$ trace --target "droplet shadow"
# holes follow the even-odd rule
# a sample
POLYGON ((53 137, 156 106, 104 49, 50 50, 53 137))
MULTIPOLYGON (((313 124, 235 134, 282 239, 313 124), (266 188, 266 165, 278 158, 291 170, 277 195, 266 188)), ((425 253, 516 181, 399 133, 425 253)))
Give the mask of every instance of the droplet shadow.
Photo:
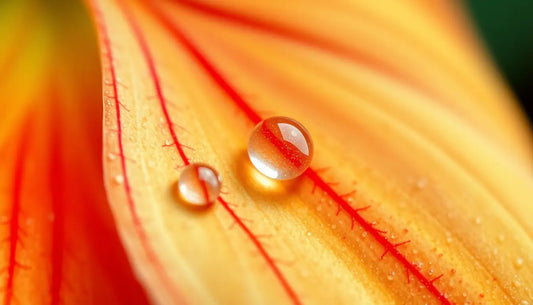
POLYGON ((298 178, 290 180, 276 180, 265 176, 258 171, 253 165, 249 159, 248 152, 244 150, 235 157, 235 171, 240 184, 244 186, 247 191, 250 195, 266 196, 273 199, 287 199, 289 194, 293 194, 301 186, 301 178, 298 178))

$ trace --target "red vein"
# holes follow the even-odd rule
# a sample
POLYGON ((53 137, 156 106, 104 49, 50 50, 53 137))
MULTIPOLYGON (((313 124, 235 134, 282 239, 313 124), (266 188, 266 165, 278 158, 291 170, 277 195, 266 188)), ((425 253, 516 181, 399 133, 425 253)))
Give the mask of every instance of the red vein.
MULTIPOLYGON (((334 191, 330 185, 321 178, 315 170, 309 168, 304 174, 313 181, 315 185, 322 189, 331 198, 354 220, 380 244, 413 275, 418 279, 421 284, 443 304, 447 305, 451 303, 443 293, 439 291, 432 281, 419 271, 416 265, 412 263, 383 235, 384 231, 379 230, 373 227, 372 223, 368 221, 360 215, 359 211, 351 206, 339 195, 334 191)), ((209 75, 231 99, 247 116, 252 122, 257 123, 261 121, 261 117, 255 112, 235 89, 230 84, 200 50, 192 43, 169 17, 159 9, 151 7, 158 20, 165 26, 178 41, 182 43, 209 75)))
MULTIPOLYGON (((396 80, 405 84, 411 87, 415 87, 415 80, 406 75, 402 75, 398 72, 375 59, 368 56, 349 47, 333 43, 327 39, 303 31, 256 18, 233 12, 198 1, 184 0, 172 0, 176 3, 186 8, 214 17, 227 21, 246 26, 250 28, 290 39, 315 47, 319 49, 331 52, 356 61, 360 64, 370 69, 381 72, 382 74, 393 76, 396 80)), ((417 83, 417 89, 423 88, 428 90, 427 86, 417 83)))
POLYGON ((201 179, 200 171, 200 167, 198 166, 196 166, 195 171, 196 178, 201 187, 205 202, 210 202, 209 198, 209 194, 206 182, 205 180, 201 179))
POLYGON ((19 240, 20 219, 19 218, 21 210, 21 197, 25 159, 28 151, 29 133, 30 127, 28 122, 22 132, 16 160, 13 180, 12 199, 12 206, 10 223, 9 228, 9 254, 7 272, 8 273, 5 291, 4 304, 11 304, 13 296, 13 287, 14 283, 15 269, 19 264, 16 259, 19 240))
MULTIPOLYGON (((64 234, 64 207, 62 200, 63 175, 61 165, 60 134, 59 136, 60 129, 58 125, 54 125, 52 129, 51 156, 51 165, 49 175, 49 179, 51 191, 52 209, 53 214, 52 231, 52 239, 51 262, 52 267, 50 289, 51 305, 56 305, 60 303, 60 291, 62 284, 63 267, 64 243, 65 239, 64 234)), ((60 109, 55 104, 54 116, 59 116, 60 109)), ((61 121, 56 118, 52 120, 52 124, 56 124, 61 121)))
POLYGON ((269 255, 264 247, 257 237, 249 229, 243 222, 235 213, 227 202, 223 198, 219 197, 218 200, 221 204, 230 214, 234 219, 237 225, 241 228, 254 244, 265 259, 267 263, 281 283, 286 292, 288 293, 290 298, 294 304, 301 304, 301 302, 296 294, 284 276, 271 256, 269 255))
MULTIPOLYGON (((150 74, 155 86, 157 96, 164 114, 167 125, 172 136, 176 148, 183 161, 186 165, 190 164, 188 157, 181 148, 183 146, 179 141, 169 114, 167 109, 166 100, 164 97, 159 76, 155 67, 155 63, 149 47, 143 33, 129 9, 122 0, 117 0, 121 7, 138 41, 148 66, 150 74)), ((235 223, 244 231, 247 236, 256 247, 271 269, 276 277, 279 281, 291 300, 296 305, 302 305, 301 301, 273 259, 263 246, 259 239, 244 223, 245 220, 239 217, 231 207, 222 197, 217 197, 218 200, 224 208, 230 215, 235 223)), ((244 112, 248 109, 250 115, 254 115, 260 120, 259 116, 253 112, 242 99, 237 99, 237 103, 241 101, 244 112)))
POLYGON ((138 214, 133 197, 128 175, 122 136, 123 136, 120 104, 118 100, 118 90, 114 59, 108 32, 104 20, 103 15, 96 3, 96 0, 90 0, 92 4, 93 10, 96 20, 96 24, 100 31, 101 40, 105 49, 105 56, 109 64, 109 71, 113 80, 112 85, 114 96, 117 125, 117 132, 121 169, 123 174, 124 184, 129 210, 134 224, 135 231, 139 237, 142 246, 149 261, 153 263, 157 272, 168 290, 173 296, 177 303, 183 304, 184 300, 178 292, 176 287, 172 283, 167 271, 150 245, 148 238, 138 214))

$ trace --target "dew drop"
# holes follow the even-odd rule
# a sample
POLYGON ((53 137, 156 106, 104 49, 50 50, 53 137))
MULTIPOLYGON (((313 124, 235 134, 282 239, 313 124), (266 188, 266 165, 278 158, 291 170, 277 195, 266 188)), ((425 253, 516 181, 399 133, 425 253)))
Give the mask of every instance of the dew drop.
POLYGON ((427 185, 427 180, 424 178, 422 178, 418 180, 416 186, 418 187, 416 188, 422 189, 426 187, 427 185))
POLYGON ((395 273, 393 272, 391 272, 387 277, 388 280, 391 281, 395 278, 394 277, 395 273))
POLYGON ((275 116, 262 121, 253 130, 248 143, 248 154, 251 161, 257 170, 266 176, 274 179, 283 180, 292 179, 297 177, 303 173, 310 165, 313 153, 313 144, 309 132, 298 122, 290 118, 275 116))
POLYGON ((116 155, 112 153, 108 153, 107 155, 107 159, 110 161, 112 161, 116 159, 116 155))
POLYGON ((517 268, 521 268, 524 262, 524 261, 521 257, 517 257, 514 262, 515 267, 517 268))
POLYGON ((121 175, 116 175, 113 179, 116 184, 122 184, 124 181, 124 177, 121 175))
POLYGON ((178 183, 178 190, 183 200, 192 205, 197 206, 206 206, 216 200, 220 193, 221 187, 221 180, 216 170, 207 165, 199 163, 195 163, 189 165, 184 168, 180 175, 178 183))

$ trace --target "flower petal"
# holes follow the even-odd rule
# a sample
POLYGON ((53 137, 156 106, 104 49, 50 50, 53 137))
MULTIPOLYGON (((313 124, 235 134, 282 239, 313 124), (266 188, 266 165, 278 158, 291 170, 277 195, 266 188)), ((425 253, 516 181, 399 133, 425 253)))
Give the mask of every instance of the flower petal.
POLYGON ((318 1, 312 5, 282 1, 230 3, 224 1, 147 3, 94 1, 93 8, 103 48, 105 95, 105 151, 119 157, 105 162, 108 195, 126 244, 146 287, 159 303, 316 304, 466 303, 470 302, 511 303, 531 300, 532 269, 522 267, 533 260, 532 227, 529 218, 533 211, 528 202, 533 189, 531 135, 512 98, 480 54, 475 42, 469 41, 468 30, 450 26, 439 12, 409 2, 388 1, 386 9, 367 1, 351 3, 318 1), (317 143, 315 165, 298 181, 283 183, 262 180, 250 166, 245 151, 249 131, 260 119, 273 114, 289 115, 303 122, 317 143), (193 161, 209 163, 222 173, 227 191, 212 210, 200 212, 182 208, 172 195, 180 167, 193 161))
POLYGON ((141 286, 136 281, 115 228, 113 219, 106 201, 101 168, 101 136, 99 132, 101 120, 98 59, 94 41, 90 40, 91 28, 82 6, 70 4, 67 8, 56 2, 56 7, 43 8, 31 1, 25 2, 16 1, 19 5, 10 7, 13 19, 7 19, 6 28, 14 30, 9 37, 0 57, 3 70, 1 85, 0 152, 2 163, 0 168, 1 258, 1 301, 5 304, 148 304, 147 299, 141 286), (50 14, 63 12, 69 11, 56 20, 50 14), (73 28, 76 34, 64 30, 73 28))

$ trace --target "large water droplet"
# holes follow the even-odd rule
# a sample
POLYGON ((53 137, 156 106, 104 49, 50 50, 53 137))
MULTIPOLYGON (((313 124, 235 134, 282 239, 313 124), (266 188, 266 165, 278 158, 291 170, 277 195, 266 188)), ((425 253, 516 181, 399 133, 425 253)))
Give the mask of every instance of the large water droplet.
POLYGON ((188 203, 197 206, 205 206, 216 200, 220 193, 221 187, 221 181, 217 172, 211 167, 207 165, 199 163, 187 165, 183 170, 178 181, 178 189, 182 199, 188 203))
POLYGON ((297 177, 303 173, 310 165, 313 153, 313 144, 309 132, 299 123, 291 118, 283 117, 271 117, 259 123, 254 129, 250 137, 248 145, 248 152, 250 160, 257 170, 266 176, 274 179, 283 180, 292 179, 297 177))

